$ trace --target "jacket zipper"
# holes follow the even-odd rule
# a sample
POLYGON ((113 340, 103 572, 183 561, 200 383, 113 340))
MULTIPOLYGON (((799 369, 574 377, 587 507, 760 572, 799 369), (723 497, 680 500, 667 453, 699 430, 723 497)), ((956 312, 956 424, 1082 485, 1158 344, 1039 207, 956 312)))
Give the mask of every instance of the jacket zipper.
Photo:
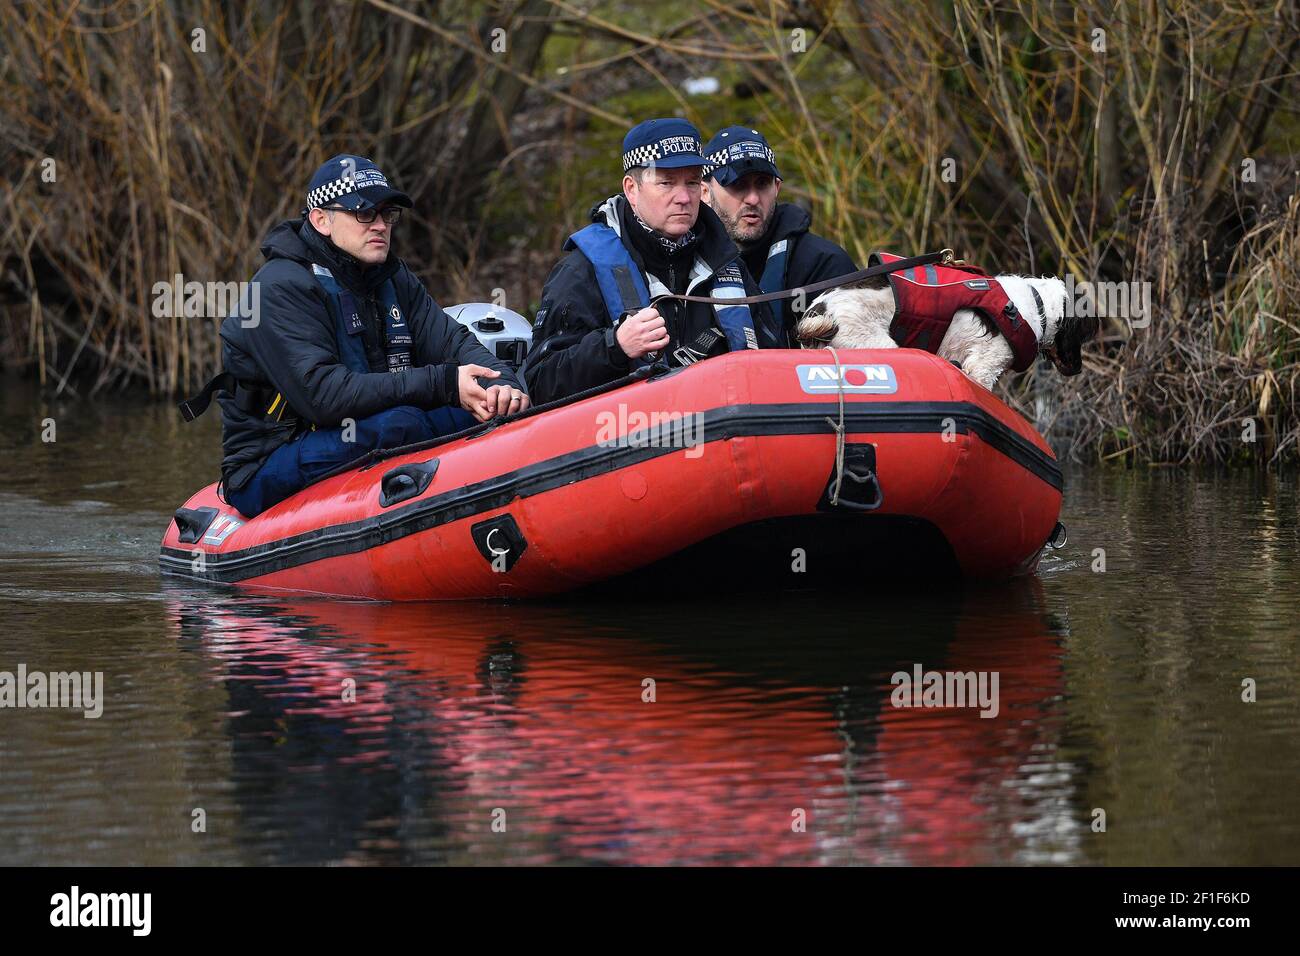
MULTIPOLYGON (((365 300, 367 312, 367 321, 376 349, 375 357, 383 357, 386 365, 386 338, 379 313, 377 302, 373 294, 368 294, 365 300)), ((368 354, 367 361, 373 366, 372 356, 368 354)))

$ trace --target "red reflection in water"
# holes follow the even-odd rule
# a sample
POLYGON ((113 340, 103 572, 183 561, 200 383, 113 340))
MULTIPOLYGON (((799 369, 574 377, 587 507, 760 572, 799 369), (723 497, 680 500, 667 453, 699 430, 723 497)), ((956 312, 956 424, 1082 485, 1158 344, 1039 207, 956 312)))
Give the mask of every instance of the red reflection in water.
POLYGON ((742 642, 712 640, 717 622, 697 622, 699 643, 679 635, 665 641, 645 622, 591 608, 545 606, 353 604, 314 600, 173 602, 173 619, 219 662, 222 680, 247 680, 262 688, 260 705, 337 721, 363 738, 354 752, 330 757, 359 771, 395 760, 393 736, 378 732, 401 712, 401 735, 433 740, 437 756, 424 770, 444 777, 451 795, 426 812, 441 815, 453 842, 489 859, 586 860, 648 865, 729 861, 748 863, 1003 863, 1036 843, 1069 850, 1069 779, 1054 762, 1053 703, 1063 690, 1058 645, 1049 628, 1037 581, 968 600, 945 620, 949 629, 936 640, 898 640, 882 650, 862 649, 873 638, 847 634, 840 644, 789 636, 777 650, 788 667, 749 655, 742 642), (898 709, 890 704, 890 675, 918 663, 928 670, 999 671, 1000 714, 983 720, 974 709, 898 709), (493 808, 507 812, 507 835, 491 831, 493 808), (346 680, 356 681, 356 703, 340 700, 346 680), (642 700, 646 678, 655 680, 655 702, 642 700), (806 833, 791 828, 799 809, 806 815, 806 833))

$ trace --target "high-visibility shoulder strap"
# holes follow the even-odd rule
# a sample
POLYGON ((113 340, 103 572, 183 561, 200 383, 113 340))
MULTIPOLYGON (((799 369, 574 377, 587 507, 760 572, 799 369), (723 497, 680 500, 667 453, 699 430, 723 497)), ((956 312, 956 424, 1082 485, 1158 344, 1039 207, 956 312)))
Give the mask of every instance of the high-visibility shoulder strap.
POLYGON ((713 306, 718 325, 725 334, 730 351, 760 348, 751 310, 748 305, 738 301, 745 297, 744 283, 738 262, 733 262, 720 269, 714 277, 709 294, 716 301, 713 306))
POLYGON ((607 312, 612 322, 617 322, 623 315, 641 310, 650 304, 650 294, 642 274, 618 235, 609 225, 594 223, 573 234, 569 239, 592 264, 607 312))

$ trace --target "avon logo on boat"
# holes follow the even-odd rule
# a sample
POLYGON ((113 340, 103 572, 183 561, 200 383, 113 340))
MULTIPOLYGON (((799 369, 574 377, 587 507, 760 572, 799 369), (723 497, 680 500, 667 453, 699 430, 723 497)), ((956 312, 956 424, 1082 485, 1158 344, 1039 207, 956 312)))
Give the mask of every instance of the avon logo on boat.
POLYGON ((821 365, 798 365, 797 370, 804 393, 835 393, 842 390, 847 393, 867 393, 892 394, 897 391, 897 382, 892 367, 887 365, 821 365))
POLYGON ((222 545, 228 536, 242 526, 242 522, 229 515, 222 515, 216 519, 208 529, 203 539, 204 544, 222 545))

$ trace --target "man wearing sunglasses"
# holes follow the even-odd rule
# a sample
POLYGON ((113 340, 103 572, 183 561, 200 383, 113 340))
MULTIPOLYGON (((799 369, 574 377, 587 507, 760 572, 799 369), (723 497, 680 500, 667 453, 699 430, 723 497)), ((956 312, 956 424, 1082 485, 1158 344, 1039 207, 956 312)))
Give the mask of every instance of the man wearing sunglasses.
POLYGON ((419 442, 526 409, 530 401, 508 363, 491 354, 464 326, 446 316, 406 264, 390 254, 393 234, 410 197, 392 186, 368 158, 344 154, 330 159, 312 177, 303 218, 283 222, 270 232, 260 250, 268 260, 253 278, 256 308, 226 318, 221 327, 223 372, 180 408, 188 421, 200 414, 217 391, 223 418, 222 490, 228 503, 250 518, 367 451, 419 442))

